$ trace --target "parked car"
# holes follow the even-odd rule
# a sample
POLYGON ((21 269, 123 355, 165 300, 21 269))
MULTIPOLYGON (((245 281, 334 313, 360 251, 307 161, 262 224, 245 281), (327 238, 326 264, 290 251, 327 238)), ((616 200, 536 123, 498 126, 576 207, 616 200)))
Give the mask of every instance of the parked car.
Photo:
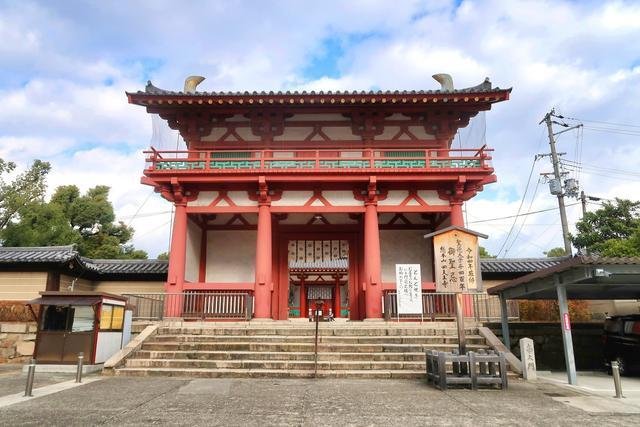
POLYGON ((603 338, 603 350, 607 371, 611 374, 611 361, 617 361, 621 375, 628 375, 635 372, 640 372, 640 315, 627 315, 625 316, 613 316, 605 320, 603 338))

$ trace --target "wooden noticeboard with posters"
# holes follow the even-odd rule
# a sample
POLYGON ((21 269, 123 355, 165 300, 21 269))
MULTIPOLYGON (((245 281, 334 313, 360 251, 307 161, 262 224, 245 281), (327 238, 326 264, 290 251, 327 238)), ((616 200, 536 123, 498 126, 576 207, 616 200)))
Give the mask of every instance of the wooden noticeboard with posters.
POLYGON ((474 292, 482 290, 482 283, 480 271, 478 238, 487 236, 464 228, 452 226, 436 232, 425 235, 425 238, 433 238, 435 279, 436 285, 436 292, 474 292))

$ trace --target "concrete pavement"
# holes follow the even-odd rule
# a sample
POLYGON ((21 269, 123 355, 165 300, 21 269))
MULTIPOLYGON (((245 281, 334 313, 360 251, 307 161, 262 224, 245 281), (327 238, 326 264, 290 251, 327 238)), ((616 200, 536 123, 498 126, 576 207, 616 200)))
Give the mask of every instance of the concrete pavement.
POLYGON ((337 379, 320 380, 306 379, 194 379, 109 377, 92 383, 0 409, 0 418, 5 425, 101 425, 237 425, 404 425, 523 425, 640 425, 640 415, 628 414, 589 413, 553 399, 561 397, 577 397, 583 394, 542 381, 535 384, 513 381, 508 392, 489 390, 474 392, 467 390, 438 391, 417 380, 359 380, 337 379))

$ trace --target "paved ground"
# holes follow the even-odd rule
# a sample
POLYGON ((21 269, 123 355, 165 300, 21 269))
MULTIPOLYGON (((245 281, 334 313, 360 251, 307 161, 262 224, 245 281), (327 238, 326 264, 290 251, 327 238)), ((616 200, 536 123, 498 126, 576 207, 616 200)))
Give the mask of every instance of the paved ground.
MULTIPOLYGON (((25 388, 25 381, 26 377, 22 375, 22 365, 18 365, 0 364, 0 397, 20 392, 24 392, 25 388)), ((75 379, 75 374, 38 374, 34 379, 34 383, 33 387, 36 388, 70 380, 71 379, 75 379)))
MULTIPOLYGON (((463 390, 440 392, 429 387, 420 381, 400 380, 283 380, 136 378, 106 377, 98 381, 0 409, 1 424, 6 425, 142 425, 146 424, 209 425, 404 425, 546 425, 640 425, 640 414, 592 414, 553 399, 582 395, 546 382, 532 384, 513 382, 508 392, 493 390, 474 392, 463 390)), ((0 376, 0 391, 24 377, 16 372, 12 378, 8 375, 0 376)))

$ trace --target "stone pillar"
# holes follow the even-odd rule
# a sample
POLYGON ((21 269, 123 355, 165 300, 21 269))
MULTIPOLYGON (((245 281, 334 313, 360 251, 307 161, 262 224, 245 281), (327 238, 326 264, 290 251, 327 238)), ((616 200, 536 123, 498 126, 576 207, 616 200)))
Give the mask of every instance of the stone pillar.
POLYGON ((272 229, 270 207, 268 203, 260 203, 258 210, 258 218, 255 269, 255 287, 254 291, 255 299, 255 318, 271 318, 271 300, 272 278, 272 229))
POLYGON ((519 340, 521 358, 523 370, 523 378, 526 380, 537 380, 536 364, 534 347, 534 343, 532 339, 528 338, 523 338, 519 340))
POLYGON ((451 208, 450 221, 452 226, 464 227, 464 220, 462 211, 462 207, 463 201, 451 201, 450 204, 451 208))
POLYGON ((365 202, 364 227, 364 262, 365 304, 365 315, 367 319, 382 319, 382 300, 381 266, 380 243, 379 228, 378 224, 377 209, 375 202, 365 202))
POLYGON ((170 317, 178 317, 182 315, 182 297, 174 294, 182 294, 185 277, 186 254, 187 220, 186 202, 176 202, 172 234, 168 269, 167 282, 165 285, 165 291, 167 294, 165 304, 165 316, 170 317))

